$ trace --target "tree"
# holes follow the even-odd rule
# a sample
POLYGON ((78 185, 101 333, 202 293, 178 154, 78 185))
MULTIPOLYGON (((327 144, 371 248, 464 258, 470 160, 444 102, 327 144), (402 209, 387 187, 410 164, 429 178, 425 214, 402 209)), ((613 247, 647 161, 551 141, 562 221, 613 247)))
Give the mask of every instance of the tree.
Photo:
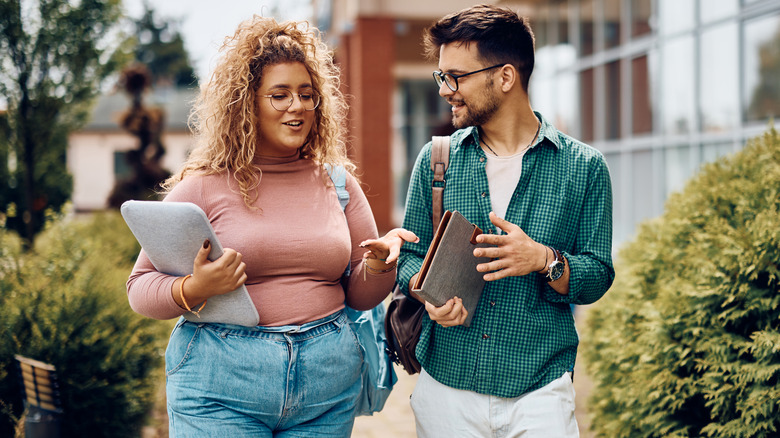
POLYGON ((146 65, 152 77, 152 85, 171 84, 179 88, 194 87, 198 86, 198 80, 194 70, 190 63, 189 56, 184 46, 184 42, 180 32, 176 29, 177 25, 176 21, 166 19, 162 22, 156 18, 154 10, 150 8, 149 3, 144 3, 145 10, 143 16, 135 22, 137 45, 135 52, 136 61, 146 65))
POLYGON ((128 59, 125 40, 117 28, 122 17, 121 0, 28 0, 0 0, 0 96, 4 97, 7 107, 6 119, 8 135, 0 137, 0 157, 7 157, 0 167, 8 167, 0 172, 5 177, 0 183, 0 210, 6 217, 6 227, 18 231, 30 245, 36 233, 41 230, 45 211, 58 210, 71 197, 72 179, 67 171, 65 158, 68 134, 86 123, 91 104, 100 90, 100 85, 128 59))
POLYGON ((162 182, 170 176, 169 172, 162 167, 161 159, 165 153, 165 148, 162 141, 162 133, 166 116, 161 108, 147 107, 143 104, 143 96, 150 84, 151 79, 148 70, 144 64, 133 64, 123 70, 118 84, 132 99, 131 107, 120 117, 119 123, 121 127, 135 136, 138 140, 138 147, 134 150, 128 152, 125 158, 131 170, 131 174, 126 178, 117 181, 108 199, 109 207, 119 209, 125 201, 133 199, 151 199, 157 196, 156 190, 162 182))

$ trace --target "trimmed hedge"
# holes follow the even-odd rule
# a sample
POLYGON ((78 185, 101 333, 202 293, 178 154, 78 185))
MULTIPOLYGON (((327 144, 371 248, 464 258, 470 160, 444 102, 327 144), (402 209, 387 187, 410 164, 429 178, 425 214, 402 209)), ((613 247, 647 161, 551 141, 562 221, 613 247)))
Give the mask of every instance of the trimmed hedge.
POLYGON ((780 138, 774 129, 749 143, 741 152, 704 166, 682 191, 669 198, 664 215, 641 226, 637 237, 620 251, 616 264, 617 276, 611 290, 589 313, 581 349, 595 386, 589 405, 593 430, 601 437, 780 437, 780 294, 778 289, 780 254, 780 138))
POLYGON ((18 239, 7 231, 0 231, 0 319, 0 330, 4 332, 0 346, 0 401, 0 436, 12 436, 14 425, 22 411, 21 392, 13 356, 19 354, 53 364, 57 369, 64 412, 62 422, 63 436, 137 437, 152 404, 155 391, 162 381, 162 360, 171 323, 151 320, 134 313, 128 306, 125 289, 125 283, 140 248, 117 212, 98 214, 87 220, 54 220, 38 238, 33 252, 22 253, 18 239))

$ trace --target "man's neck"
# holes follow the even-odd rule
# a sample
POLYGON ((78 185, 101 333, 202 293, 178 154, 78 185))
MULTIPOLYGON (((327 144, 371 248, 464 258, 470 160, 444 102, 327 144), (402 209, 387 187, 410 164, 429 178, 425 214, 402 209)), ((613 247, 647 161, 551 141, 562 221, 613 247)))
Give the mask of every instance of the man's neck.
POLYGON ((491 119, 480 127, 480 139, 483 143, 488 145, 490 150, 499 156, 509 156, 514 155, 528 148, 536 139, 540 123, 529 104, 515 107, 505 105, 501 107, 491 119))

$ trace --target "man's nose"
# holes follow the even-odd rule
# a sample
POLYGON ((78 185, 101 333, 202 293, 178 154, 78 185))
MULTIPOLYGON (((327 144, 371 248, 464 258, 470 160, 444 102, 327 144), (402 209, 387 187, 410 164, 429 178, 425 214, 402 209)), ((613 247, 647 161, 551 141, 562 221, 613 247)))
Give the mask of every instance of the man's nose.
POLYGON ((446 81, 442 81, 440 85, 439 86, 438 94, 443 97, 447 97, 453 94, 455 94, 454 93, 446 83, 446 81))

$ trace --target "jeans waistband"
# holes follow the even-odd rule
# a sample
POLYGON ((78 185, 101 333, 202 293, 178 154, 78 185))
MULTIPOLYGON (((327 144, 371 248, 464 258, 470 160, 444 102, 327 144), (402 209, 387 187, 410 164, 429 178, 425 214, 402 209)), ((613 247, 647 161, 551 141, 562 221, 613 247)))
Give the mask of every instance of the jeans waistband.
POLYGON ((326 317, 299 325, 271 326, 261 326, 249 327, 231 324, 213 323, 198 323, 184 320, 186 324, 195 324, 204 328, 215 331, 223 335, 233 335, 255 337, 270 337, 274 338, 283 335, 287 335, 306 334, 312 336, 339 328, 348 323, 346 312, 342 309, 326 317))

